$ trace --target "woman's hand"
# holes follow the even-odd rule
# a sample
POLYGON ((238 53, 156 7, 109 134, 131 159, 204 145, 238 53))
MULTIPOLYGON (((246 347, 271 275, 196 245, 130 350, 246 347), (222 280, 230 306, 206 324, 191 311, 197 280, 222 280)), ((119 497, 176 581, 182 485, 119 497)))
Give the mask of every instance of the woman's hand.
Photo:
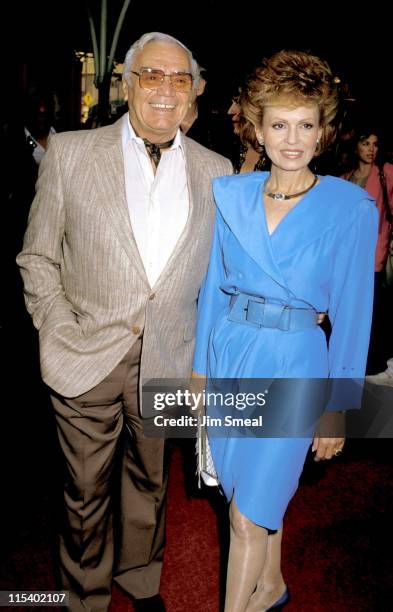
POLYGON ((318 320, 317 322, 319 326, 322 323, 326 316, 326 313, 324 312, 318 312, 318 320))
POLYGON ((316 452, 314 459, 317 462, 321 460, 331 459, 333 456, 337 456, 341 454, 345 442, 345 438, 331 438, 315 437, 313 441, 312 448, 312 452, 316 452))
POLYGON ((316 461, 330 459, 334 456, 341 454, 345 439, 345 412, 325 411, 321 416, 317 425, 312 446, 312 452, 316 452, 314 459, 316 461))

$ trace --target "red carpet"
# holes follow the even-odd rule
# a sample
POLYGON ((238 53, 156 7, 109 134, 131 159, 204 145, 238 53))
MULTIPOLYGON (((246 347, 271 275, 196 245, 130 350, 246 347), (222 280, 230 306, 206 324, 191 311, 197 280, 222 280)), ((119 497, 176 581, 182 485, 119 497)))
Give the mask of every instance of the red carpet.
MULTIPOLYGON (((206 498, 195 498, 187 499, 185 494, 181 455, 179 448, 175 448, 172 454, 172 458, 168 496, 167 523, 167 543, 161 591, 169 612, 184 612, 192 611, 217 612, 219 608, 219 557, 217 519, 213 510, 206 498)), ((114 587, 111 612, 133 610, 132 606, 127 604, 127 599, 118 589, 114 587)))
MULTIPOLYGON (((287 512, 283 550, 284 576, 291 589, 292 601, 287 607, 288 612, 381 612, 393 609, 393 578, 391 541, 392 535, 391 519, 393 506, 392 482, 393 468, 388 458, 390 440, 349 442, 345 457, 323 465, 308 461, 301 485, 287 512), (386 457, 375 450, 378 444, 386 449, 386 457)), ((180 451, 175 447, 172 458, 168 510, 168 539, 161 591, 170 612, 219 612, 219 560, 217 518, 207 498, 189 499, 185 497, 180 451)), ((112 610, 132 610, 125 598, 118 590, 114 588, 112 610)), ((207 496, 210 490, 203 488, 207 496)))
MULTIPOLYGON (((284 574, 292 593, 292 600, 286 609, 290 612, 387 612, 393 609, 392 533, 391 520, 393 505, 392 481, 393 471, 389 441, 349 441, 344 456, 324 465, 307 461, 302 484, 286 515, 283 554, 284 574)), ((226 519, 223 510, 218 518, 209 501, 209 489, 190 497, 186 496, 180 446, 174 445, 169 485, 167 546, 161 591, 169 612, 219 612, 219 579, 220 559, 218 543, 219 526, 225 527, 226 519)), ((10 530, 5 523, 0 570, 0 589, 54 589, 52 553, 54 540, 51 494, 48 490, 48 479, 42 478, 42 474, 31 474, 23 492, 15 485, 14 493, 19 496, 19 503, 15 504, 13 516, 8 518, 10 530)), ((114 587, 111 612, 132 611, 132 606, 122 592, 114 587)), ((50 469, 49 465, 40 463, 41 470, 50 469)))

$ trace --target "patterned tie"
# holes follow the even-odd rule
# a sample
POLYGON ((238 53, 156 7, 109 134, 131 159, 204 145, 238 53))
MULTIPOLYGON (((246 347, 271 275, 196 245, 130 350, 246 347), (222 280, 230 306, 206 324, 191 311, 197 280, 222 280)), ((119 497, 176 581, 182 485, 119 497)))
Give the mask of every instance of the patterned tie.
POLYGON ((146 149, 156 168, 158 166, 161 156, 161 149, 165 149, 170 147, 173 144, 174 138, 169 141, 162 143, 153 143, 146 139, 143 139, 146 149))

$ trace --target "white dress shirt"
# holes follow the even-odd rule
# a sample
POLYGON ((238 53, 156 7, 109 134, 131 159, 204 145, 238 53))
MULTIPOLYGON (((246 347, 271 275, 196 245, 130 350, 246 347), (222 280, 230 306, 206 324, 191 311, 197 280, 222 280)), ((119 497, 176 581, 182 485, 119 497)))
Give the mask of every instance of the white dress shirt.
POLYGON ((142 139, 135 134, 127 114, 123 117, 122 139, 126 194, 132 228, 150 286, 153 287, 169 259, 185 227, 189 211, 189 199, 185 157, 179 129, 171 147, 162 151, 162 155, 155 174, 148 154, 142 139))
MULTIPOLYGON (((43 158, 45 154, 46 150, 34 137, 28 129, 28 128, 24 127, 25 136, 30 139, 33 148, 32 151, 32 155, 38 166, 43 158)), ((47 143, 48 145, 51 135, 56 133, 56 130, 52 127, 50 127, 48 135, 48 139, 47 143)))

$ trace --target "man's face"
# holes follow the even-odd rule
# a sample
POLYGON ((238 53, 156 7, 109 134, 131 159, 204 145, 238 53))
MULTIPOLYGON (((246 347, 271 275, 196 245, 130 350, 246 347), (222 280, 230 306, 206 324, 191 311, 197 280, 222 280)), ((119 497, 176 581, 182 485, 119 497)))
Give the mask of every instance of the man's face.
POLYGON ((233 98, 230 106, 227 112, 227 114, 231 116, 234 134, 239 135, 240 130, 239 125, 239 121, 241 109, 237 98, 233 98))
MULTIPOLYGON (((186 113, 193 98, 193 91, 185 92, 179 92, 174 89, 169 78, 165 78, 161 86, 151 90, 141 88, 139 84, 139 76, 130 73, 129 79, 130 83, 123 82, 123 89, 125 98, 128 102, 130 118, 133 127, 140 137, 149 139, 153 142, 164 142, 174 137, 186 113)), ((188 56, 185 50, 176 44, 160 41, 154 41, 146 44, 140 53, 136 55, 132 68, 134 72, 139 72, 141 68, 149 68, 162 70, 166 74, 171 74, 177 72, 191 72, 188 56)))

